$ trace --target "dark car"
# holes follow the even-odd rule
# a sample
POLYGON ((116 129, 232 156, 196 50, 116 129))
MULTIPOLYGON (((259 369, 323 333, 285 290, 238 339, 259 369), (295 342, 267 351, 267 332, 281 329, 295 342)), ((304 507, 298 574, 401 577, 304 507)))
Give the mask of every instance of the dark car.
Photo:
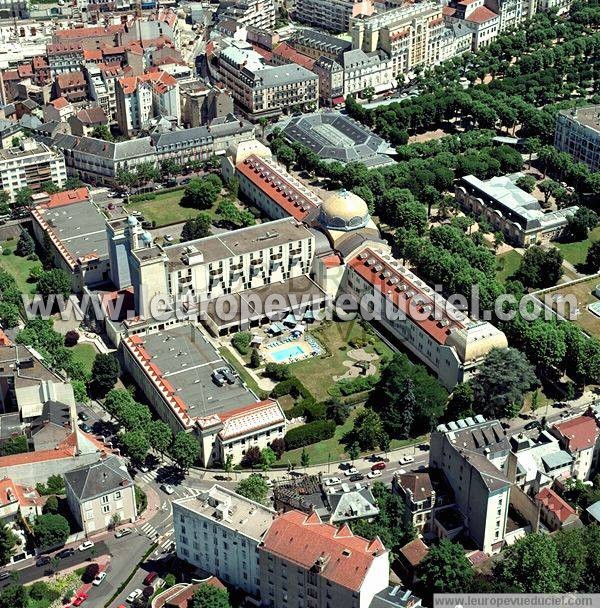
POLYGON ((0 571, 0 580, 3 580, 10 577, 11 576, 11 572, 6 570, 2 571, 0 571))
POLYGON ((164 185, 165 187, 169 188, 177 186, 177 181, 174 179, 170 179, 166 181, 165 180, 164 185))
POLYGON ((535 420, 526 424, 524 427, 525 430, 531 430, 536 429, 541 427, 541 423, 539 421, 535 420))
POLYGON ((71 556, 75 553, 75 549, 71 548, 66 548, 56 553, 55 557, 59 559, 63 559, 67 558, 71 556))
POLYGON ((360 481, 364 479, 364 475, 360 473, 356 473, 349 476, 349 481, 353 482, 360 481))
POLYGON ((385 462, 380 461, 371 466, 371 470, 373 471, 378 470, 382 470, 386 468, 386 466, 385 462))
POLYGON ((145 585, 149 585, 158 577, 158 573, 154 571, 152 571, 148 573, 148 575, 144 578, 143 583, 145 585))
POLYGON ((85 412, 81 411, 78 414, 78 416, 81 420, 85 422, 86 421, 90 418, 89 417, 85 412))
POLYGON ((79 427, 83 432, 87 433, 91 433, 92 432, 92 428, 87 424, 85 423, 81 423, 80 425, 79 423, 79 427))
POLYGON ((35 564, 37 567, 41 567, 46 565, 50 563, 52 558, 48 555, 43 555, 38 558, 38 559, 35 564))

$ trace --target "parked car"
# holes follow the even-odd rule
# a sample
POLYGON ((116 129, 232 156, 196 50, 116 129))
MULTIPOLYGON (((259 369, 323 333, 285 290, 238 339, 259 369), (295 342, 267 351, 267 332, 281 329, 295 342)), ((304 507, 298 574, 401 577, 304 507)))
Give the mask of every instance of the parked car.
POLYGON ((340 462, 339 468, 342 469, 342 470, 351 468, 353 466, 351 462, 342 462, 341 464, 340 462))
POLYGON ((385 462, 377 462, 371 466, 371 471, 375 471, 379 470, 380 471, 386 468, 386 466, 385 462))
POLYGON ((89 419, 89 417, 85 412, 81 411, 78 414, 79 419, 85 422, 89 419))
POLYGON ((94 542, 90 540, 86 540, 77 547, 78 551, 84 551, 90 549, 94 546, 94 542))
POLYGON ((98 573, 98 574, 94 579, 92 583, 94 586, 98 586, 103 582, 107 575, 106 571, 103 571, 98 573))
POLYGON ((41 567, 46 565, 50 563, 52 558, 48 555, 41 555, 37 560, 35 564, 37 567, 41 567))
POLYGON ((168 234, 167 234, 163 237, 166 242, 170 243, 174 241, 174 237, 172 235, 168 234))
POLYGON ((129 535, 133 532, 131 528, 124 528, 120 530, 118 530, 115 534, 115 538, 121 538, 125 536, 129 535))
POLYGON ((0 572, 0 580, 3 580, 10 577, 11 576, 11 572, 5 570, 0 572))
POLYGON ((137 588, 129 594, 130 595, 126 598, 126 602, 131 604, 132 603, 141 595, 142 595, 142 590, 138 588, 137 588))
POLYGON ((168 484, 162 484, 160 487, 161 490, 167 494, 170 495, 174 493, 174 491, 173 487, 168 484))
POLYGON ((115 208, 115 207, 114 203, 109 203, 108 205, 108 209, 110 210, 114 210, 115 208))
POLYGON ((344 472, 344 474, 345 476, 350 477, 350 476, 358 473, 358 469, 354 468, 356 467, 352 467, 348 469, 344 472))
POLYGON ((80 425, 79 423, 79 427, 83 432, 87 433, 91 433, 92 432, 92 428, 86 423, 81 423, 80 425))
POLYGON ((535 420, 526 424, 524 427, 525 430, 531 430, 541 428, 541 424, 539 421, 535 420))
POLYGON ((333 478, 329 478, 324 481, 324 485, 328 487, 331 486, 337 485, 341 483, 341 480, 337 477, 331 477, 333 478))
POLYGON ((75 552, 76 551, 72 548, 67 548, 58 552, 55 556, 59 559, 63 559, 72 556, 75 552))
POLYGON ((381 476, 382 476, 382 474, 381 470, 371 470, 367 475, 367 477, 371 479, 374 478, 381 476))
POLYGON ((136 210, 132 212, 132 216, 137 217, 135 218, 140 217, 142 216, 142 212, 138 210, 136 210))
POLYGON ((158 577, 158 573, 154 571, 152 571, 148 573, 148 575, 144 578, 143 583, 145 586, 149 585, 158 577))
POLYGON ((413 463, 415 459, 411 456, 403 456, 399 461, 401 465, 413 463))
POLYGON ((566 411, 561 413, 560 417, 564 419, 564 418, 568 418, 571 414, 571 413, 566 411))
POLYGON ((77 607, 79 606, 86 600, 88 599, 88 595, 85 593, 79 593, 73 601, 71 605, 77 607))
POLYGON ((357 473, 350 476, 349 479, 351 482, 355 482, 359 481, 364 480, 364 475, 360 473, 357 473))

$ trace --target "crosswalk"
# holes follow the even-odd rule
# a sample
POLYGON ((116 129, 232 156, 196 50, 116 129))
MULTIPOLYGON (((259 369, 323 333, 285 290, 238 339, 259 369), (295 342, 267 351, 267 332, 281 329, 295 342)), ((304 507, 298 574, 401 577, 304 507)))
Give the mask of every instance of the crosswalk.
POLYGON ((165 551, 169 549, 173 542, 174 529, 171 525, 164 534, 159 544, 160 551, 165 551))
POLYGON ((154 480, 155 480, 158 474, 158 470, 154 469, 156 470, 149 471, 148 473, 140 474, 137 475, 136 478, 144 481, 148 483, 149 483, 154 480))
POLYGON ((152 539, 156 538, 160 535, 159 534, 155 528, 148 522, 141 527, 142 532, 152 539))

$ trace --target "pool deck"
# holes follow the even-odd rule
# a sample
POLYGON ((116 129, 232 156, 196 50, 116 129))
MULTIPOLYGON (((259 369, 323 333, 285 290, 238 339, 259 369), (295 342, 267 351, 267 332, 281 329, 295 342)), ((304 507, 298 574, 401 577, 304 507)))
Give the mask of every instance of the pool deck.
POLYGON ((271 348, 261 347, 259 352, 267 362, 273 362, 282 364, 287 363, 291 363, 311 358, 316 355, 313 354, 314 347, 304 338, 299 338, 299 339, 281 343, 271 348), (303 354, 295 354, 291 357, 277 359, 275 355, 285 352, 287 350, 292 348, 301 350, 303 354))

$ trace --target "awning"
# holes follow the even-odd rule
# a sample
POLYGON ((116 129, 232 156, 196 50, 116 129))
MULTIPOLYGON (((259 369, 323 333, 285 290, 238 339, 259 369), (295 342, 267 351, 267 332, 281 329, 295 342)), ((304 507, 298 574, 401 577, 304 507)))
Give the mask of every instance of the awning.
POLYGON ((297 321, 294 315, 290 313, 282 321, 284 325, 291 326, 295 326, 297 322, 297 321))
POLYGON ((344 96, 337 96, 339 97, 332 98, 332 102, 335 106, 336 105, 344 103, 345 99, 344 96))
POLYGON ((307 310, 303 316, 304 320, 314 320, 314 313, 312 309, 307 309, 307 310))
POLYGON ((282 323, 279 322, 275 322, 269 325, 268 331, 276 335, 281 334, 285 329, 285 328, 282 323))
POLYGON ((304 333, 305 329, 305 326, 302 324, 297 324, 292 331, 295 332, 300 333, 304 333))
POLYGON ((252 344, 256 344, 260 345, 264 340, 264 337, 256 335, 253 335, 251 341, 251 346, 252 344))

